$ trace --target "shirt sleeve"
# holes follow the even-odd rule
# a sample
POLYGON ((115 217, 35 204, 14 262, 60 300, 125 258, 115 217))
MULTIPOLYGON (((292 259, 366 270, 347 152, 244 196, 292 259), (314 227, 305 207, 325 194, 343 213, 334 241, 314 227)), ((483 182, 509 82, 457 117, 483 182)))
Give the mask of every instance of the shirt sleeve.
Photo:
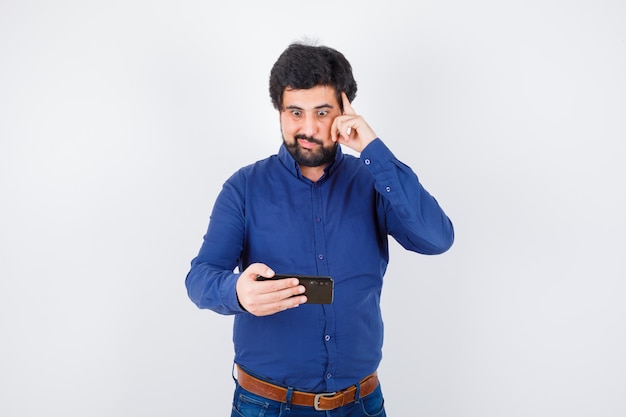
POLYGON ((244 236, 244 203, 243 194, 237 184, 241 183, 243 176, 236 174, 225 183, 215 202, 211 215, 208 228, 198 254, 191 262, 191 267, 186 277, 185 283, 189 297, 197 307, 209 309, 224 315, 241 313, 245 311, 239 303, 236 292, 236 283, 240 274, 233 272, 239 259, 243 244, 244 236))
POLYGON ((454 229, 451 221, 436 201, 421 184, 417 176, 412 169, 397 159, 382 141, 378 137, 361 151, 361 161, 373 176, 376 190, 380 197, 380 210, 384 211, 385 221, 388 233, 406 249, 423 254, 440 254, 446 251, 451 247, 454 240, 454 229))

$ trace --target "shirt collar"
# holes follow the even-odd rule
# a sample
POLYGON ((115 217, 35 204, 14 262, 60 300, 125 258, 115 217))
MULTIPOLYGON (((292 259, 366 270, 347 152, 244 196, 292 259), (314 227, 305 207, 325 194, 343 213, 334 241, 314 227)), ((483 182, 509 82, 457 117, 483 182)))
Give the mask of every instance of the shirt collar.
MULTIPOLYGON (((278 157, 281 162, 285 168, 295 176, 303 180, 303 177, 299 165, 292 156, 287 149, 284 143, 279 147, 278 157)), ((337 170, 341 163, 344 158, 341 145, 339 145, 335 156, 335 160, 327 166, 324 170, 326 174, 321 178, 326 178, 330 176, 333 172, 337 170)))

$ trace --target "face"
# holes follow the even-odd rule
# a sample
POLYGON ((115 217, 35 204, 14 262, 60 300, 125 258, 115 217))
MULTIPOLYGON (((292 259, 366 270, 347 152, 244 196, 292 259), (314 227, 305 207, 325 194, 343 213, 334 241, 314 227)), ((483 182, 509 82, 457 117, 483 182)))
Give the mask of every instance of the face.
POLYGON ((285 90, 283 94, 283 106, 280 112, 280 121, 283 140, 289 152, 300 165, 311 167, 318 167, 326 165, 334 160, 337 150, 338 143, 332 142, 330 131, 331 126, 335 118, 341 114, 334 87, 324 86, 316 86, 309 89, 303 89, 285 90))

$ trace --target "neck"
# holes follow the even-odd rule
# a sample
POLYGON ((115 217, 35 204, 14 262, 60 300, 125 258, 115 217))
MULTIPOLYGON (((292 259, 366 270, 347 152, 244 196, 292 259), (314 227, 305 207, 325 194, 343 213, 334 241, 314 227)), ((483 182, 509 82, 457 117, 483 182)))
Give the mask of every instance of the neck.
POLYGON ((317 182, 324 174, 324 169, 326 165, 323 166, 311 167, 300 165, 300 169, 301 171, 303 176, 314 182, 317 182))

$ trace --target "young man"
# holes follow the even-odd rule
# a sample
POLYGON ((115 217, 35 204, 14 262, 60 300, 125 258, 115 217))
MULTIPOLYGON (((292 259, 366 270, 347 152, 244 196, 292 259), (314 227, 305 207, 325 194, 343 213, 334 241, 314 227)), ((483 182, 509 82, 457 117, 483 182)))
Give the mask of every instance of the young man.
POLYGON ((452 223, 433 197, 422 186, 414 172, 395 157, 367 123, 351 106, 357 90, 350 64, 341 53, 328 47, 297 44, 290 45, 277 60, 270 73, 270 97, 279 114, 283 141, 278 153, 241 169, 227 180, 215 203, 200 252, 193 260, 185 282, 190 299, 200 308, 207 308, 221 314, 234 315, 234 359, 237 373, 232 416, 385 416, 383 397, 376 373, 381 357, 384 328, 380 308, 381 288, 388 261, 388 235, 397 240, 405 249, 423 254, 440 254, 449 249, 455 239, 452 223), (304 285, 294 275, 330 276, 335 286, 331 304, 308 303, 304 285), (360 153, 360 158, 342 153, 340 144, 360 153), (288 279, 266 280, 275 274, 288 274, 288 279))

